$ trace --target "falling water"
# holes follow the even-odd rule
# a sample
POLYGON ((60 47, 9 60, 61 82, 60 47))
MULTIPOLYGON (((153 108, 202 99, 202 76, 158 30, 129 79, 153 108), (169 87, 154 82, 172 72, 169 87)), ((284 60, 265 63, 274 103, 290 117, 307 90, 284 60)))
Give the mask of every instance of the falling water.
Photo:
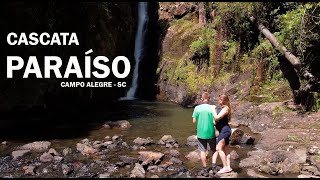
POLYGON ((131 100, 135 99, 135 96, 138 84, 139 68, 139 64, 143 56, 144 43, 146 28, 147 23, 148 19, 147 8, 147 2, 139 2, 138 5, 138 28, 136 33, 135 42, 134 56, 135 58, 135 64, 132 81, 131 86, 127 93, 125 97, 120 98, 120 100, 131 100))

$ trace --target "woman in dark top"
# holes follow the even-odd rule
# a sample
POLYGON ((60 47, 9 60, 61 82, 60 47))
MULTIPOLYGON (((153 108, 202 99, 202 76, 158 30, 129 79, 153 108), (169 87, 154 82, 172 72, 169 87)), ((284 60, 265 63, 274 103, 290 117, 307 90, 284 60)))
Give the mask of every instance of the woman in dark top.
POLYGON ((219 98, 219 104, 223 106, 223 107, 217 115, 217 113, 216 106, 213 106, 213 113, 215 121, 215 126, 219 133, 217 140, 216 152, 213 156, 213 170, 215 170, 216 166, 216 160, 219 153, 219 155, 223 164, 223 168, 219 171, 216 173, 221 173, 219 174, 231 172, 232 170, 230 166, 230 153, 228 148, 229 140, 229 139, 231 135, 231 129, 229 125, 229 123, 231 119, 231 109, 230 102, 228 96, 224 95, 220 95, 219 98))

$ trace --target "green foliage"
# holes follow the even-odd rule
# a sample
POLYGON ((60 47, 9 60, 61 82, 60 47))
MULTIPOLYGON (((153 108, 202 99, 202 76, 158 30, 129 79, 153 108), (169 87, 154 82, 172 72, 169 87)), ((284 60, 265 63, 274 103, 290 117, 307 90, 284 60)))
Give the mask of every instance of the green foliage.
POLYGON ((200 52, 201 51, 207 48, 208 48, 208 44, 207 41, 203 40, 199 40, 192 42, 192 44, 190 45, 190 49, 192 53, 200 52))
POLYGON ((226 64, 231 64, 235 58, 237 51, 237 42, 235 41, 229 41, 228 43, 228 41, 224 43, 227 48, 226 49, 223 55, 223 63, 226 64))
POLYGON ((196 53, 201 52, 209 47, 210 44, 214 44, 214 37, 216 32, 214 28, 211 26, 205 26, 201 31, 201 33, 199 39, 193 42, 192 43, 190 46, 190 50, 192 54, 196 53))

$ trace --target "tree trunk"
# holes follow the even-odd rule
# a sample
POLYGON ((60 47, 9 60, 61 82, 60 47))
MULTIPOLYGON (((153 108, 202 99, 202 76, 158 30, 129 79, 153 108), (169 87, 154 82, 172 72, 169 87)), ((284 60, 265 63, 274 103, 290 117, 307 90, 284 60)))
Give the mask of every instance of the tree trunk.
POLYGON ((250 19, 250 21, 254 23, 257 26, 261 33, 265 35, 265 37, 269 40, 271 44, 275 47, 282 53, 283 53, 286 58, 293 66, 293 67, 299 71, 300 69, 301 64, 299 59, 295 56, 293 54, 277 41, 276 37, 263 25, 262 24, 258 24, 253 16, 251 16, 250 19))
POLYGON ((300 60, 288 50, 287 49, 286 47, 280 44, 276 38, 264 25, 260 24, 257 23, 255 18, 252 16, 249 17, 249 18, 251 22, 253 22, 258 28, 263 35, 269 40, 271 44, 281 52, 292 65, 296 71, 300 74, 300 76, 308 80, 310 84, 310 87, 314 85, 314 84, 318 84, 317 79, 317 78, 310 73, 307 69, 303 69, 301 66, 300 60))
POLYGON ((204 2, 199 2, 199 24, 200 26, 204 26, 206 23, 206 14, 204 4, 204 2))

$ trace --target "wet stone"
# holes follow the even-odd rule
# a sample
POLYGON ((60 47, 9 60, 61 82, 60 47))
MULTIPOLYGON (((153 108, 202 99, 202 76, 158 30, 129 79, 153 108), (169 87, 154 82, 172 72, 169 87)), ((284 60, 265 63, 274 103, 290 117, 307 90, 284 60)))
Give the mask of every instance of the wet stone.
POLYGON ((65 148, 64 150, 63 148, 62 154, 63 156, 67 156, 72 153, 72 149, 70 148, 65 148))
POLYGON ((104 174, 100 174, 99 177, 100 178, 110 178, 110 173, 102 173, 104 174))
POLYGON ((53 160, 53 156, 51 154, 47 153, 43 153, 40 157, 40 161, 46 163, 47 162, 51 162, 53 160))
POLYGON ((51 148, 50 148, 48 152, 50 154, 53 156, 59 156, 59 154, 55 149, 51 148))
POLYGON ((31 165, 27 166, 24 166, 23 168, 24 172, 25 170, 24 175, 35 175, 34 168, 35 170, 35 166, 29 166, 31 165))
POLYGON ((12 154, 13 160, 15 160, 26 155, 27 154, 28 154, 32 151, 28 150, 16 150, 18 151, 13 151, 12 154))
POLYGON ((63 174, 65 175, 69 175, 73 170, 73 168, 70 164, 70 166, 66 164, 62 164, 61 166, 63 174))

